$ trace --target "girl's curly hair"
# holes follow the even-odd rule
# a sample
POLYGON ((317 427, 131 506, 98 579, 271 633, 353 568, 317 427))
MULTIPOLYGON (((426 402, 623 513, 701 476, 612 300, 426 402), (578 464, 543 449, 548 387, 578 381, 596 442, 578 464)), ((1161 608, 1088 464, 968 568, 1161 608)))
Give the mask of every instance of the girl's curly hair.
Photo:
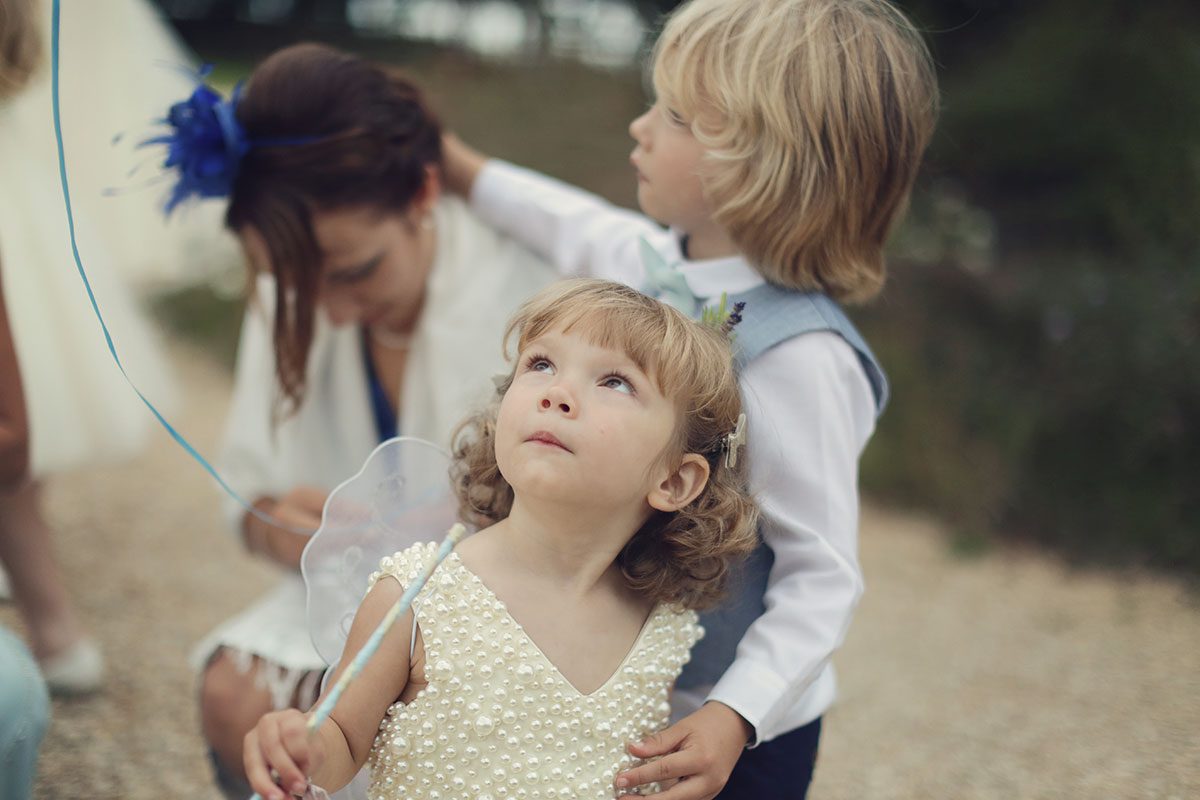
MULTIPOLYGON (((710 467, 707 485, 693 502, 675 513, 653 512, 616 559, 630 588, 650 599, 695 608, 711 607, 723 596, 733 566, 756 547, 758 510, 746 487, 745 458, 738 459, 736 469, 726 466, 726 437, 733 432, 742 408, 729 336, 717 328, 694 322, 681 313, 622 284, 598 280, 568 280, 550 286, 525 303, 510 322, 504 339, 507 358, 509 341, 516 336, 517 355, 543 335, 552 331, 577 332, 594 344, 623 350, 676 404, 678 425, 663 457, 676 467, 687 453, 703 454, 710 467)), ((500 402, 514 378, 515 369, 498 382, 496 396, 488 407, 466 419, 455 432, 453 477, 463 517, 481 526, 493 524, 510 514, 514 492, 498 469, 495 451, 496 423, 500 402)))

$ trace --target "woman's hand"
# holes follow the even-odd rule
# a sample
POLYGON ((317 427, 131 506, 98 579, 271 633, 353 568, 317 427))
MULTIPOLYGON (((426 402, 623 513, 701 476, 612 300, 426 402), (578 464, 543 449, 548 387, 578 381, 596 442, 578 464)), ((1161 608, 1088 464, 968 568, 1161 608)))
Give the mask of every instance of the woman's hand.
POLYGON ((320 736, 308 732, 306 714, 294 709, 265 714, 255 727, 245 736, 243 755, 246 776, 253 789, 265 800, 285 800, 288 795, 303 796, 308 786, 308 776, 321 767, 325 759, 324 745, 320 736))
POLYGON ((247 547, 253 552, 265 555, 283 566, 295 569, 299 567, 302 553, 312 534, 320 527, 323 510, 328 494, 325 490, 308 486, 296 487, 279 499, 262 498, 255 503, 255 507, 271 517, 278 524, 273 524, 255 515, 247 514, 245 518, 245 538, 247 547))
POLYGON ((443 170, 446 190, 468 199, 474 182, 487 160, 485 156, 467 145, 453 133, 446 132, 442 136, 443 170))
POLYGON ((673 783, 669 789, 656 796, 664 800, 709 800, 717 795, 725 785, 753 730, 743 718, 729 707, 717 702, 708 702, 697 711, 657 734, 629 747, 630 754, 642 759, 662 756, 658 760, 620 774, 616 778, 616 789, 628 791, 648 783, 673 783))

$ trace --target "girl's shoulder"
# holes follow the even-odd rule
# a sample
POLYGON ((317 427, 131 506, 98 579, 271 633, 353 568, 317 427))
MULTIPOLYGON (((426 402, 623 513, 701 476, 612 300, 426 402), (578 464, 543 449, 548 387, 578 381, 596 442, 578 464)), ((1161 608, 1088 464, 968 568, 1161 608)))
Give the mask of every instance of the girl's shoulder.
POLYGON ((370 575, 368 582, 368 589, 372 588, 381 578, 390 576, 406 587, 415 580, 428 561, 436 555, 439 544, 433 540, 414 544, 381 559, 377 570, 370 575))
POLYGON ((659 602, 653 606, 650 612, 649 619, 658 618, 670 623, 677 623, 696 622, 700 615, 695 611, 677 603, 669 602, 659 602))
POLYGON ((643 633, 641 645, 657 653, 676 669, 682 668, 692 647, 704 636, 704 629, 699 623, 699 616, 697 612, 676 604, 660 603, 652 611, 643 633))

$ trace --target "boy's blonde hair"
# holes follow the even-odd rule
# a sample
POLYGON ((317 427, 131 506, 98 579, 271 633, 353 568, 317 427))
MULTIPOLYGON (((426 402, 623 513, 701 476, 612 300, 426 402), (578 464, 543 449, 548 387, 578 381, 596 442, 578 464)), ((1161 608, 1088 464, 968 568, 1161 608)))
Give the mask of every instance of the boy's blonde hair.
POLYGON ((709 150, 703 180, 716 220, 768 281, 791 289, 824 291, 840 301, 863 301, 877 293, 884 281, 883 247, 892 226, 902 215, 937 117, 938 99, 934 68, 921 36, 903 14, 885 0, 692 0, 673 13, 655 47, 653 78, 660 99, 692 122, 693 134, 709 150))
MULTIPOLYGON (((562 281, 541 291, 523 305, 508 324, 505 345, 515 336, 518 356, 531 342, 552 331, 575 332, 596 345, 622 350, 677 404, 678 425, 663 457, 674 468, 688 452, 705 455, 711 471, 706 487, 690 505, 675 513, 655 512, 618 555, 618 563, 630 587, 650 599, 695 608, 709 607, 721 597, 732 564, 755 548, 758 512, 746 489, 744 454, 735 470, 725 465, 723 441, 734 429, 742 407, 728 334, 690 320, 674 309, 619 283, 585 279, 562 281)), ((481 525, 493 524, 509 515, 514 493, 496 465, 495 426, 500 402, 514 378, 515 367, 497 387, 497 394, 489 407, 467 419, 455 432, 453 475, 463 517, 481 525)))
POLYGON ((40 63, 42 51, 42 41, 35 15, 37 8, 32 0, 0 0, 0 100, 14 95, 23 88, 40 63))

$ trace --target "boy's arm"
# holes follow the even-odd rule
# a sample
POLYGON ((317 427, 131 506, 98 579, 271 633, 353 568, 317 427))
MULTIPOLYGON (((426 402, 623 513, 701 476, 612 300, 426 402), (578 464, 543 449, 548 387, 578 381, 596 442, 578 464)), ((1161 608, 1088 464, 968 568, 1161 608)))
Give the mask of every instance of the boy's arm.
POLYGON ((28 422, 19 366, 9 324, 2 288, 0 288, 0 488, 18 484, 28 474, 29 456, 28 422))
POLYGON ((842 642, 864 587, 857 555, 859 498, 857 485, 859 456, 874 428, 876 411, 872 392, 855 353, 836 333, 814 333, 790 339, 751 362, 741 378, 748 405, 751 482, 757 489, 763 513, 762 536, 775 555, 766 597, 767 612, 752 625, 739 644, 736 659, 708 696, 734 709, 756 729, 752 744, 784 731, 779 728, 801 694, 809 688, 842 642))
POLYGON ((639 213, 617 207, 602 198, 536 172, 496 160, 490 160, 448 135, 444 141, 447 187, 466 196, 472 209, 484 222, 545 258, 564 276, 589 276, 607 278, 640 288, 643 282, 639 240, 643 236, 655 244, 669 240, 672 234, 639 213))

